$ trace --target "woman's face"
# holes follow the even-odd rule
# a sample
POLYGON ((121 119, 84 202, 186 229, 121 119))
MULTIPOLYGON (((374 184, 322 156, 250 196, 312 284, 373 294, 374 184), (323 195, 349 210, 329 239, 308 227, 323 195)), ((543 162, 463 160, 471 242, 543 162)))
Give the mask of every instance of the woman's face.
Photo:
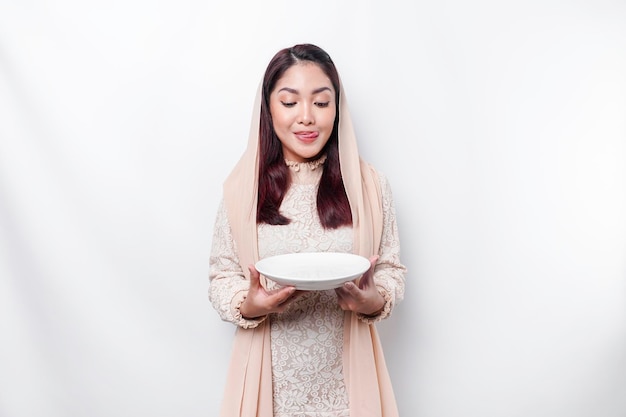
POLYGON ((304 62, 291 66, 278 81, 270 95, 270 111, 272 118, 274 130, 282 144, 284 158, 298 162, 303 162, 316 159, 328 141, 333 129, 336 114, 335 91, 330 80, 316 63, 304 62))

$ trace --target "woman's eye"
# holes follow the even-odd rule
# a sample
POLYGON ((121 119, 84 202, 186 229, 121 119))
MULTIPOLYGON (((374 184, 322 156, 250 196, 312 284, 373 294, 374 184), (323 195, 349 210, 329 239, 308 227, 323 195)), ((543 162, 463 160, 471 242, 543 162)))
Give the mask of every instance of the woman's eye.
POLYGON ((315 105, 319 107, 326 108, 324 107, 328 107, 329 103, 330 102, 316 102, 315 105))
POLYGON ((294 105, 297 103, 293 102, 282 102, 281 100, 282 105, 289 108, 290 107, 296 106, 294 105))

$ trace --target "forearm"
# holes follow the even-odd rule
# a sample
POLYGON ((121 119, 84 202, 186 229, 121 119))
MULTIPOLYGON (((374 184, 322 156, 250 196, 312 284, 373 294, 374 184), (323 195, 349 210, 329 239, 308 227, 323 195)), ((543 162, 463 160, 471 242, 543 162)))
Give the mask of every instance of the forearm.
POLYGON ((249 320, 242 317, 240 307, 246 296, 250 287, 250 283, 246 277, 240 265, 234 241, 231 234, 230 228, 223 205, 220 206, 215 224, 209 264, 209 298, 212 305, 222 320, 226 321, 245 328, 255 327, 263 320, 259 319, 249 320))
POLYGON ((381 183, 383 212, 383 230, 379 252, 379 257, 375 267, 374 278, 374 282, 380 294, 385 300, 382 310, 377 315, 359 316, 365 321, 369 322, 378 321, 388 317, 392 312, 394 308, 404 297, 406 267, 400 262, 400 244, 395 212, 391 190, 385 176, 379 176, 381 183))

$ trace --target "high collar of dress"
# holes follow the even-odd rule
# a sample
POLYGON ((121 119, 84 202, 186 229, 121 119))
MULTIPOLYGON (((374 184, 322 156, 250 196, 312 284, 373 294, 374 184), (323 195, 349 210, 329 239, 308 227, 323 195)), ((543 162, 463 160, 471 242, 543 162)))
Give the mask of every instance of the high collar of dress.
POLYGON ((321 177, 323 169, 323 165, 326 160, 326 155, 322 155, 321 157, 313 161, 299 162, 293 161, 286 159, 285 160, 286 165, 290 168, 293 183, 300 184, 314 184, 318 182, 321 177))

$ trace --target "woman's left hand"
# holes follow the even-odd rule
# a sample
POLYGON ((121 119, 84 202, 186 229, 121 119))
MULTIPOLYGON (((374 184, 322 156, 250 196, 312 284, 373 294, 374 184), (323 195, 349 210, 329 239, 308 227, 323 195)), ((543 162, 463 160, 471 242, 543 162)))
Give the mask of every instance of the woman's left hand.
POLYGON ((347 282, 342 286, 335 290, 337 294, 339 306, 344 310, 359 313, 366 315, 376 315, 384 308, 385 300, 376 287, 373 276, 376 263, 379 257, 377 255, 370 257, 370 268, 363 275, 357 285, 354 281, 347 282))

